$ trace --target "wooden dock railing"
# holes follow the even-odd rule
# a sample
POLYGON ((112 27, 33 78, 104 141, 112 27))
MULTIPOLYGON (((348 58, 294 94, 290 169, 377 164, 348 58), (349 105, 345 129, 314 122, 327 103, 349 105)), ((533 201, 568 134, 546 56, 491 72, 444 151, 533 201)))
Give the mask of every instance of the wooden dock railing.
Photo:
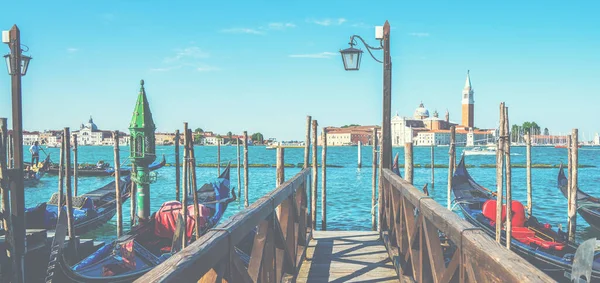
POLYGON ((442 206, 388 169, 383 169, 382 174, 382 183, 380 205, 381 236, 401 281, 428 282, 553 282, 555 281, 520 257, 501 246, 482 231, 461 218, 456 214, 442 206), (448 264, 445 259, 450 259, 448 264))
POLYGON ((214 229, 210 230, 199 239, 136 281, 141 282, 226 282, 281 282, 283 277, 294 280, 305 258, 307 246, 313 235, 307 212, 307 191, 310 187, 312 170, 307 168, 274 190, 214 229), (249 259, 241 253, 246 247, 249 259))

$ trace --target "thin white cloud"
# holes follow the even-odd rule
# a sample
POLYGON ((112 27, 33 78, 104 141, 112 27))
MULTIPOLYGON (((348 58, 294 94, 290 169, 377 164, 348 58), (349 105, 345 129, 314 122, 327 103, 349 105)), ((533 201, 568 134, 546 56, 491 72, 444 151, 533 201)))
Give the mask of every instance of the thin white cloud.
POLYGON ((166 72, 171 71, 177 69, 179 69, 183 66, 180 65, 176 65, 178 66, 173 66, 158 68, 151 68, 150 71, 153 72, 166 72))
POLYGON ((219 68, 214 66, 206 65, 201 65, 196 68, 197 71, 202 72, 217 71, 221 69, 219 68))
POLYGON ((222 29, 221 32, 226 33, 243 34, 247 34, 260 35, 264 34, 264 32, 256 29, 250 28, 230 28, 228 29, 222 29))
POLYGON ((413 32, 408 34, 411 36, 418 37, 426 37, 430 36, 430 34, 426 32, 413 32))
POLYGON ((202 51, 199 47, 193 46, 194 47, 189 47, 181 49, 182 48, 178 49, 175 50, 175 54, 176 55, 165 58, 163 62, 168 63, 176 62, 182 59, 191 59, 189 58, 197 59, 201 59, 208 58, 210 57, 209 53, 202 51))
POLYGON ((327 18, 325 19, 308 19, 307 22, 323 26, 340 25, 348 21, 344 18, 340 18, 334 19, 327 18))
POLYGON ((323 59, 328 59, 336 55, 337 55, 337 53, 331 52, 319 52, 321 53, 303 54, 295 54, 289 55, 289 57, 294 58, 304 58, 323 59))
POLYGON ((79 50, 78 48, 70 47, 68 49, 67 47, 67 52, 73 54, 71 53, 75 53, 79 51, 79 50))
POLYGON ((288 28, 293 28, 297 26, 293 23, 291 23, 273 22, 268 24, 267 28, 271 30, 284 30, 288 28))

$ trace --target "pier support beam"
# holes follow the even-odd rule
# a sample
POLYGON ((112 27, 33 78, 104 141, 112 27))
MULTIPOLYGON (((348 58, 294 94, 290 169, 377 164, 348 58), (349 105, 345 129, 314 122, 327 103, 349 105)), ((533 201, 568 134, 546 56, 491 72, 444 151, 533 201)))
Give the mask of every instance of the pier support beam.
POLYGON ((500 122, 498 142, 497 148, 496 163, 496 175, 497 187, 496 194, 497 198, 496 217, 496 240, 499 244, 501 242, 502 222, 502 218, 503 190, 503 176, 504 154, 504 144, 506 136, 504 125, 504 117, 505 113, 504 108, 504 102, 500 104, 500 122))
POLYGON ((117 238, 121 238, 123 231, 123 223, 122 200, 122 194, 120 186, 120 162, 119 139, 119 131, 113 131, 114 147, 114 152, 115 186, 116 205, 117 221, 117 238))

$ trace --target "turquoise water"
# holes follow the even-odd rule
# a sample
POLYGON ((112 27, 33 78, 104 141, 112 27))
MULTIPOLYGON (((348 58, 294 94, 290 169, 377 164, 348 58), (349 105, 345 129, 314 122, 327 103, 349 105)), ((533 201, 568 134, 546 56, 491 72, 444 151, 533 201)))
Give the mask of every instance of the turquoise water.
MULTIPOLYGON (((343 168, 327 168, 327 209, 328 230, 368 230, 371 226, 371 177, 372 147, 363 147, 362 161, 363 169, 357 169, 357 147, 329 147, 327 164, 343 166, 343 168)), ((540 221, 549 223, 555 226, 560 223, 566 228, 567 216, 567 202, 556 187, 558 169, 532 169, 534 213, 540 221)), ((175 167, 164 167, 158 171, 158 181, 151 186, 151 211, 157 210, 164 201, 175 199, 175 167)), ((275 188, 275 168, 249 168, 249 198, 250 204, 275 188)), ((30 207, 47 200, 57 190, 58 180, 57 176, 46 175, 37 186, 26 188, 26 205, 30 207)), ((113 148, 109 146, 80 146, 79 151, 79 162, 95 163, 99 160, 105 160, 113 164, 113 148)), ((551 148, 532 148, 532 163, 557 164, 567 161, 567 150, 551 148)), ((579 170, 579 187, 592 195, 600 196, 600 189, 596 185, 600 179, 600 168, 583 168, 579 170)), ((448 168, 437 168, 435 172, 435 187, 429 191, 433 197, 445 207, 446 203, 448 168)), ((276 151, 257 146, 249 148, 249 163, 276 164, 276 151)), ((513 172, 513 198, 526 203, 526 170, 515 168, 513 172)), ((473 178, 482 185, 491 189, 495 188, 495 168, 471 168, 469 170, 473 178)), ((112 177, 86 177, 79 179, 79 195, 95 189, 113 181, 112 177)), ((95 231, 82 237, 101 240, 110 240, 116 235, 116 217, 107 224, 95 231)), ((600 148, 580 148, 579 164, 600 166, 600 148)), ((216 163, 217 155, 217 148, 213 146, 196 146, 197 163, 216 163)), ((414 174, 415 186, 420 188, 431 180, 431 172, 429 168, 415 168, 414 174)), ((578 217, 578 239, 585 239, 595 236, 600 236, 600 232, 590 228, 584 220, 578 217)), ((300 148, 290 148, 285 150, 285 163, 297 164, 302 163, 304 150, 300 148)), ((430 148, 415 147, 414 152, 414 164, 430 164, 430 148)), ((217 176, 217 168, 197 168, 198 183, 201 184, 211 180, 217 176)), ((222 146, 221 151, 221 161, 236 163, 236 146, 222 146)), ((467 163, 472 165, 491 164, 495 163, 495 156, 467 156, 467 163)), ((435 148, 435 164, 448 164, 448 147, 435 148)), ((174 163, 174 146, 158 146, 157 155, 165 155, 168 163, 174 163)), ((525 162, 525 148, 513 148, 512 164, 525 162)), ((229 217, 243 209, 243 201, 231 204, 224 217, 229 217)), ((124 218, 125 228, 129 230, 129 200, 124 205, 124 218)), ((299 172, 301 168, 286 168, 285 174, 288 179, 299 172)), ((58 149, 46 149, 57 163, 59 154, 58 149)), ((233 168, 231 178, 231 184, 237 187, 237 171, 233 168)), ((122 163, 126 160, 129 153, 127 147, 121 147, 122 163)), ((403 159, 403 148, 393 148, 394 153, 400 153, 401 163, 403 159)), ((319 185, 318 210, 320 213, 320 173, 319 169, 319 185)), ((458 156, 465 149, 457 148, 458 156)), ((31 159, 26 152, 25 161, 31 159)), ((320 163, 321 152, 319 148, 318 157, 320 163)))

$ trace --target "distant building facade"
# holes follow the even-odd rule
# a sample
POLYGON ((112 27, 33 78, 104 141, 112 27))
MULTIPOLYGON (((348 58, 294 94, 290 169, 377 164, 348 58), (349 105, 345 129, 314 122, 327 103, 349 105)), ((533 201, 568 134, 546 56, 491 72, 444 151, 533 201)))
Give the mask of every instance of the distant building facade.
MULTIPOLYGON (((381 136, 380 126, 354 126, 350 127, 346 127, 342 128, 334 127, 329 127, 325 128, 327 135, 327 146, 346 146, 357 145, 359 142, 363 145, 372 145, 373 141, 373 129, 376 128, 378 129, 378 138, 382 137, 381 136)), ((317 141, 317 144, 320 144, 320 141, 317 141)))

